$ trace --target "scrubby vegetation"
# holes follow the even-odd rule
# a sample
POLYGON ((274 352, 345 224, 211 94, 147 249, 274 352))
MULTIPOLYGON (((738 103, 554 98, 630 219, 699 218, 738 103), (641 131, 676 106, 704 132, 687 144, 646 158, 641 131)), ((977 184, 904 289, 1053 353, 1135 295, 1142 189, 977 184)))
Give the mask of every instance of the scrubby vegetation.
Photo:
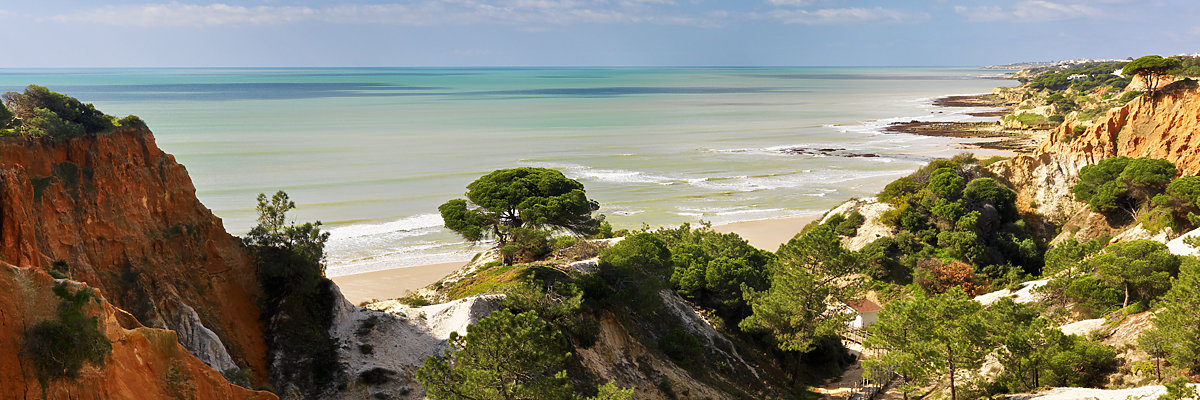
POLYGON ((259 222, 242 241, 256 252, 259 264, 258 277, 263 296, 261 307, 262 317, 267 328, 268 362, 276 367, 272 369, 272 380, 276 387, 283 387, 284 383, 299 388, 305 398, 320 398, 329 387, 344 381, 338 362, 337 341, 328 334, 333 322, 334 284, 324 276, 324 245, 330 235, 320 230, 320 222, 300 224, 288 221, 286 213, 296 206, 282 190, 269 199, 264 193, 258 196, 259 222))
POLYGON ((1112 157, 1081 169, 1079 182, 1071 189, 1077 200, 1088 203, 1092 210, 1104 214, 1114 225, 1135 220, 1153 232, 1168 227, 1178 232, 1200 227, 1200 177, 1192 176, 1177 177, 1177 168, 1170 162, 1162 159, 1144 158, 1112 157))
MULTIPOLYGON (((451 333, 450 346, 444 357, 430 357, 417 372, 417 377, 431 398, 451 400, 514 399, 580 399, 585 398, 576 394, 567 375, 566 367, 571 355, 565 337, 552 325, 540 319, 535 311, 514 314, 504 309, 491 314, 468 328, 466 337, 451 333)), ((633 398, 633 390, 620 388, 608 383, 597 388, 598 395, 586 399, 622 400, 633 398)))
POLYGON ((881 216, 881 222, 893 226, 898 232, 892 237, 881 238, 866 247, 859 253, 873 278, 899 284, 918 282, 927 292, 938 293, 955 286, 971 294, 992 287, 1002 287, 1021 280, 1025 277, 1040 275, 1042 266, 1041 246, 1018 216, 1014 191, 986 174, 971 155, 963 155, 951 159, 937 160, 908 176, 888 184, 878 197, 881 202, 892 204, 895 208, 881 216))
POLYGON ((96 299, 91 288, 79 288, 73 292, 66 282, 55 283, 53 292, 61 301, 58 307, 57 318, 39 322, 28 329, 21 341, 21 355, 31 360, 40 382, 44 386, 57 379, 64 378, 75 378, 84 364, 103 364, 112 349, 111 341, 99 330, 97 317, 86 315, 85 307, 96 299))
POLYGON ((119 119, 113 116, 102 113, 89 103, 85 104, 74 98, 50 90, 42 86, 30 85, 22 92, 8 92, 3 95, 3 104, 0 104, 0 136, 46 137, 56 139, 63 139, 104 132, 123 126, 145 128, 146 124, 138 117, 132 115, 119 119))

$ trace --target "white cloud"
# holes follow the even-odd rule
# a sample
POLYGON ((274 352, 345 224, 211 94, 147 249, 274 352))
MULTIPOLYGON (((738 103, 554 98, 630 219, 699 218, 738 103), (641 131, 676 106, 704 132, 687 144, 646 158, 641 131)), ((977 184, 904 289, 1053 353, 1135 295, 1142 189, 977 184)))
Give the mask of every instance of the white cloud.
MULTIPOLYGON (((1026 0, 1018 2, 1010 7, 990 6, 978 6, 974 7, 960 6, 954 6, 955 12, 966 17, 971 21, 982 22, 999 21, 1022 22, 1040 22, 1079 18, 1093 18, 1105 15, 1101 10, 1086 4, 1086 1, 1056 2, 1041 0, 1026 0)), ((1122 0, 1115 0, 1101 1, 1093 0, 1093 2, 1104 3, 1115 3, 1122 2, 1122 0)))
POLYGON ((923 13, 915 14, 899 10, 888 9, 880 7, 873 8, 835 8, 811 10, 795 9, 778 9, 770 11, 767 16, 785 23, 804 24, 812 25, 819 24, 862 23, 866 22, 889 23, 906 23, 921 22, 927 20, 929 16, 923 13))
POLYGON ((176 3, 120 6, 109 6, 50 17, 50 20, 67 23, 91 23, 124 26, 148 27, 153 26, 227 26, 280 24, 298 22, 317 22, 383 24, 415 26, 432 25, 498 24, 515 25, 531 29, 548 26, 595 23, 707 24, 709 18, 669 12, 668 7, 674 4, 674 0, 625 0, 614 2, 607 0, 424 0, 395 4, 348 4, 318 7, 290 6, 255 6, 251 7, 222 4, 201 5, 176 3))
POLYGON ((806 6, 812 4, 814 0, 767 0, 771 5, 780 6, 806 6))

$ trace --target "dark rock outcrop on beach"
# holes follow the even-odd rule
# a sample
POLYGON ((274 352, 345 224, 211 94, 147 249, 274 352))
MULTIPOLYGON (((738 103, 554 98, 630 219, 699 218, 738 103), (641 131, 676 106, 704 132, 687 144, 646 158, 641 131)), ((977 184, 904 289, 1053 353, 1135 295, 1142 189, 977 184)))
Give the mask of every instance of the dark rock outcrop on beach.
MULTIPOLYGON (((201 360, 218 370, 245 369, 255 382, 264 383, 268 376, 263 325, 260 321, 258 285, 255 260, 237 238, 226 232, 220 220, 199 202, 186 169, 158 147, 147 129, 119 128, 114 131, 64 139, 9 137, 0 139, 0 259, 17 267, 41 270, 55 269, 106 294, 109 303, 131 314, 141 326, 177 331, 179 343, 201 360)), ((106 399, 105 391, 98 389, 87 396, 106 399)), ((9 346, 21 337, 12 335, 2 337, 9 346)), ((16 375, 29 374, 27 368, 17 368, 16 375)), ((129 380, 142 371, 126 371, 129 380)), ((6 312, 26 313, 20 307, 6 312)))
POLYGON ((869 153, 856 153, 847 151, 845 148, 819 148, 797 147, 778 149, 777 151, 784 154, 797 155, 824 156, 829 156, 855 158, 862 157, 870 158, 879 157, 879 154, 869 153))

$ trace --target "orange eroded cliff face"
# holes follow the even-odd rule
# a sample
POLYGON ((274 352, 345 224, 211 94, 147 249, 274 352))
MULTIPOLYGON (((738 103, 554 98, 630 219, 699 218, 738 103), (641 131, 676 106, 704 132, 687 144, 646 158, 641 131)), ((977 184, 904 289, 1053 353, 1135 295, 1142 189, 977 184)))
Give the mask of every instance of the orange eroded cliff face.
MULTIPOLYGON (((20 355, 21 343, 27 329, 41 321, 56 318, 57 307, 62 301, 51 291, 56 281, 43 271, 0 264, 0 399, 112 399, 159 398, 198 399, 277 399, 272 393, 248 390, 228 383, 222 375, 192 355, 178 343, 175 332, 144 327, 102 298, 85 306, 84 313, 98 317, 98 327, 112 343, 112 351, 101 365, 84 364, 77 378, 66 378, 50 381, 44 388, 39 382, 31 361, 20 355)), ((81 285, 70 283, 77 290, 81 285)))
MULTIPOLYGON (((71 278, 102 290, 112 304, 136 316, 146 326, 179 331, 179 342, 202 360, 221 370, 234 366, 250 369, 256 381, 266 382, 266 348, 257 305, 257 280, 252 255, 242 247, 238 239, 225 231, 220 220, 199 202, 185 168, 157 147, 148 129, 119 129, 113 132, 57 141, 46 139, 0 138, 0 260, 22 267, 48 269, 54 261, 66 261, 71 278)), ((156 333, 131 339, 153 342, 166 333, 156 333)), ((141 352, 140 358, 165 356, 141 352)))
POLYGON ((1183 88, 1172 90, 1168 87, 1152 101, 1143 97, 1132 101, 1122 107, 1110 111, 1078 136, 1072 131, 1077 124, 1063 123, 1039 149, 1040 153, 1070 154, 1085 159, 1091 164, 1108 157, 1118 156, 1162 158, 1175 163, 1182 173, 1192 175, 1200 174, 1200 90, 1183 88))

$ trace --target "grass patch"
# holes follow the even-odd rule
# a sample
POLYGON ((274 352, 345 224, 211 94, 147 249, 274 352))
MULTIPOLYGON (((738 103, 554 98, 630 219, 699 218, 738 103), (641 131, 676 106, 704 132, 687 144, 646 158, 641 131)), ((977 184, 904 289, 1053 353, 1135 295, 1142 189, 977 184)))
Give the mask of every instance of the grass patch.
POLYGON ((486 267, 445 288, 444 291, 450 300, 454 300, 486 293, 500 292, 517 286, 534 272, 535 267, 523 265, 515 265, 509 266, 497 265, 499 266, 486 267))

